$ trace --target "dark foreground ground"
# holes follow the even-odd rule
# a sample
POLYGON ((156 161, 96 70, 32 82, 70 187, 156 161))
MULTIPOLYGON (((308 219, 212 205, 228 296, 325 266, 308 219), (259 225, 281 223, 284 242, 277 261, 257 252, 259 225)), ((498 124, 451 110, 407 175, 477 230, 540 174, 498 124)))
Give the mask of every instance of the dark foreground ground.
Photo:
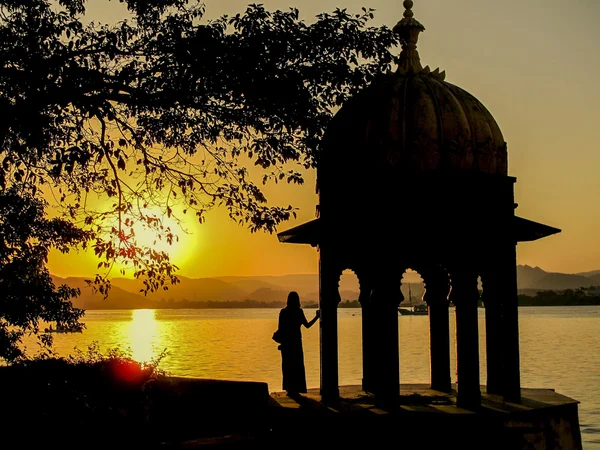
POLYGON ((402 385, 400 407, 392 413, 374 406, 373 399, 354 385, 341 388, 341 401, 335 405, 322 405, 317 389, 295 399, 280 393, 269 394, 266 383, 239 382, 172 377, 141 371, 129 365, 112 361, 92 370, 87 365, 76 368, 50 364, 32 369, 0 368, 0 396, 3 400, 0 448, 126 449, 245 448, 374 448, 549 449, 581 449, 576 402, 551 390, 524 389, 522 404, 503 403, 501 398, 484 394, 482 408, 477 411, 468 411, 455 406, 455 395, 432 391, 423 385, 402 385))

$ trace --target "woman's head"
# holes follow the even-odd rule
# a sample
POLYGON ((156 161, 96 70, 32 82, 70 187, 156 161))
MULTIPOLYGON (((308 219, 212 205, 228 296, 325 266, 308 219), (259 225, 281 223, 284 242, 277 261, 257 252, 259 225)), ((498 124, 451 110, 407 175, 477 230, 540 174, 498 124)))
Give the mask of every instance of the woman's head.
POLYGON ((288 294, 287 303, 287 307, 294 308, 300 308, 300 299, 298 293, 294 291, 293 291, 288 294))

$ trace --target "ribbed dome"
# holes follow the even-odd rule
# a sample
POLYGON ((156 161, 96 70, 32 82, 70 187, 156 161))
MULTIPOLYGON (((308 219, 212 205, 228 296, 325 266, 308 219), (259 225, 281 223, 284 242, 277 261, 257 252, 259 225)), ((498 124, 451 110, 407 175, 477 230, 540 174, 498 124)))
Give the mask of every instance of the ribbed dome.
POLYGON ((398 72, 384 75, 344 105, 333 120, 327 132, 323 157, 325 165, 331 167, 332 159, 349 158, 343 165, 350 169, 352 162, 396 169, 402 172, 418 173, 438 170, 449 171, 474 171, 492 174, 507 175, 507 147, 499 127, 490 112, 473 96, 464 90, 445 81, 445 74, 422 67, 416 49, 418 34, 425 28, 412 17, 412 1, 405 1, 407 8, 404 19, 394 29, 401 37, 403 47, 398 72))

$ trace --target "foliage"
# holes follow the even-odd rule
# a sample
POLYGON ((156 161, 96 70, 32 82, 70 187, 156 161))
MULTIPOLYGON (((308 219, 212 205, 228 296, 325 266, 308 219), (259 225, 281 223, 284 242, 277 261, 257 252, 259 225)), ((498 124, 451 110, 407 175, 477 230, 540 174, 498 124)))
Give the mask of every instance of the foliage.
MULTIPOLYGON (((86 0, 0 0, 0 120, 0 193, 36 202, 53 199, 60 207, 62 220, 54 223, 55 236, 43 244, 29 244, 37 239, 36 234, 5 235, 5 240, 16 240, 39 249, 35 269, 26 269, 45 282, 30 285, 29 305, 36 288, 40 305, 35 308, 52 310, 43 300, 49 298, 63 310, 75 292, 53 286, 42 263, 49 248, 56 246, 64 251, 77 244, 91 246, 99 259, 96 281, 100 291, 107 295, 106 274, 117 260, 128 263, 145 284, 144 293, 177 282, 174 266, 166 253, 137 244, 134 228, 147 227, 169 243, 176 239, 175 231, 164 225, 161 216, 175 217, 176 209, 195 216, 202 223, 208 210, 219 205, 227 209, 231 218, 252 230, 273 232, 278 224, 296 214, 292 205, 269 205, 259 183, 279 182, 303 183, 302 170, 314 167, 318 158, 319 142, 335 108, 391 65, 394 58, 388 49, 398 41, 389 28, 368 26, 374 14, 369 9, 355 15, 342 10, 320 15, 310 25, 300 19, 298 10, 268 12, 262 5, 250 5, 244 13, 206 21, 204 5, 192 0, 122 0, 131 16, 118 23, 102 24, 89 21, 85 14, 86 0)), ((31 311, 26 322, 3 318, 2 329, 15 326, 25 332, 36 331, 40 312, 31 311)), ((37 207, 37 221, 49 220, 43 208, 37 207)), ((78 312, 59 320, 72 325, 78 312)), ((11 347, 19 336, 4 333, 11 347)), ((1 304, 13 302, 2 293, 1 304)))
POLYGON ((519 306, 571 306, 594 305, 600 305, 600 288, 592 286, 588 288, 570 289, 559 291, 554 291, 550 290, 538 292, 533 296, 522 294, 518 295, 519 306))
POLYGON ((119 347, 110 348, 106 352, 102 352, 97 342, 93 342, 83 351, 80 349, 75 349, 75 353, 65 358, 58 358, 47 355, 41 354, 34 358, 21 363, 25 365, 49 359, 57 359, 66 361, 68 364, 76 366, 85 366, 103 370, 117 374, 119 371, 114 369, 120 366, 127 367, 132 366, 140 375, 138 382, 145 383, 152 380, 158 376, 165 376, 166 372, 160 368, 161 363, 168 353, 164 350, 147 362, 139 362, 134 360, 130 351, 123 350, 119 347))
MULTIPOLYGON (((21 429, 23 418, 27 420, 28 429, 35 430, 35 436, 28 436, 25 442, 30 445, 37 435, 41 441, 47 441, 49 436, 54 436, 53 443, 61 448, 70 447, 72 443, 78 448, 88 448, 103 439, 98 430, 110 431, 109 436, 134 436, 138 441, 144 437, 139 432, 145 429, 151 401, 148 391, 153 381, 164 373, 158 367, 161 357, 149 364, 141 364, 133 361, 127 353, 117 349, 111 349, 105 354, 101 353, 97 345, 93 344, 84 352, 80 352, 73 357, 63 358, 43 356, 31 359, 24 359, 8 367, 0 367, 0 392, 4 400, 11 408, 11 414, 4 419, 5 429, 21 429), (82 443, 83 438, 91 441, 82 443)), ((23 436, 19 433, 6 433, 3 437, 4 443, 8 445, 11 439, 17 439, 16 445, 23 446, 23 436)))
POLYGON ((83 314, 82 310, 74 308, 69 300, 77 295, 78 291, 67 286, 56 288, 45 265, 50 248, 56 248, 62 251, 67 251, 75 244, 86 239, 86 233, 79 229, 67 220, 57 218, 49 219, 45 214, 45 203, 26 192, 18 192, 13 186, 0 192, 0 358, 12 361, 22 358, 24 354, 19 344, 25 332, 37 334, 41 344, 49 347, 52 343, 52 334, 40 333, 40 321, 55 322, 67 330, 80 331, 83 325, 78 320, 83 314))

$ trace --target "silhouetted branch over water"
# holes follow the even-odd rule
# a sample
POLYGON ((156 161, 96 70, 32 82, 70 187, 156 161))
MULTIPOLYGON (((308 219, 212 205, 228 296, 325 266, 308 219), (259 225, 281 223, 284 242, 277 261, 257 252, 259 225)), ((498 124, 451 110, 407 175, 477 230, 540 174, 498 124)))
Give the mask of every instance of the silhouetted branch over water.
MULTIPOLYGON (((270 12, 255 3, 238 15, 206 20, 204 4, 195 0, 122 0, 131 14, 127 21, 103 24, 87 16, 85 0, 41 1, 0 0, 0 156, 0 203, 10 194, 31 205, 26 214, 14 214, 16 210, 0 209, 0 224, 7 225, 0 241, 0 282, 12 280, 9 274, 19 272, 34 275, 2 286, 0 297, 0 358, 11 360, 20 357, 19 344, 23 332, 37 333, 40 319, 77 328, 80 311, 73 309, 69 300, 77 293, 66 288, 53 286, 46 265, 48 251, 91 247, 98 258, 98 272, 91 280, 105 296, 109 291, 108 276, 116 263, 126 263, 144 283, 144 292, 156 291, 178 281, 175 266, 167 253, 140 241, 135 227, 151 231, 159 241, 173 243, 177 232, 165 223, 166 218, 179 223, 186 213, 202 223, 211 208, 224 207, 231 219, 251 231, 274 232, 277 225, 297 214, 294 205, 269 203, 258 182, 303 184, 302 170, 314 168, 322 137, 335 109, 375 78, 388 71, 395 58, 389 49, 399 41, 390 28, 371 26, 373 11, 364 9, 355 15, 341 9, 318 15, 312 23, 302 21, 297 9, 270 12), (51 198, 61 217, 50 221, 45 207, 51 198), (26 227, 44 223, 46 235, 25 232, 26 227), (18 250, 31 242, 34 255, 18 250), (19 311, 28 309, 25 321, 19 311)), ((50 336, 41 341, 49 345, 50 336)))

